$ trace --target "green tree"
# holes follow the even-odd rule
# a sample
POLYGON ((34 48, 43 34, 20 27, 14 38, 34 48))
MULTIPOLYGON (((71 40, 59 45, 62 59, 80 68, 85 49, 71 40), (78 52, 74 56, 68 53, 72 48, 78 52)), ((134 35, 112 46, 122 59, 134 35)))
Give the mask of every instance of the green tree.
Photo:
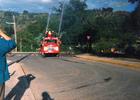
MULTIPOLYGON (((82 29, 84 29, 82 23, 83 20, 82 20, 85 10, 87 6, 86 4, 86 0, 80 1, 82 0, 70 0, 68 4, 66 4, 64 12, 63 21, 62 28, 62 32, 66 32, 67 36, 71 42, 72 43, 76 43, 77 39, 77 38, 74 37, 78 36, 78 34, 82 34, 84 30, 82 29)), ((60 7, 62 7, 61 5, 63 4, 61 4, 60 7)), ((61 9, 63 8, 58 8, 61 9)), ((60 16, 60 13, 59 14, 60 16)))

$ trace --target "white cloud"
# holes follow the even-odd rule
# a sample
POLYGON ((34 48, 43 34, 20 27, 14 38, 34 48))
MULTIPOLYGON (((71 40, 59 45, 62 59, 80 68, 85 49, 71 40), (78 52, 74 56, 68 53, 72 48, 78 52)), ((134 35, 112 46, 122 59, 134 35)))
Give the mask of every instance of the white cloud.
POLYGON ((48 3, 52 2, 52 0, 42 0, 42 2, 48 3))
POLYGON ((111 4, 110 5, 110 6, 121 7, 129 5, 129 4, 130 3, 121 1, 119 2, 114 2, 111 4))

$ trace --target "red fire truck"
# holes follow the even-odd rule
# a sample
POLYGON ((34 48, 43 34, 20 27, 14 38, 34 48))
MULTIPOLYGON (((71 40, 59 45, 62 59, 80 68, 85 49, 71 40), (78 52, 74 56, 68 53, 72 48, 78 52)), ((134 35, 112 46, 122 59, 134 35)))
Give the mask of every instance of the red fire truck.
POLYGON ((40 48, 39 53, 44 56, 50 55, 54 55, 55 56, 59 54, 60 52, 60 46, 61 42, 59 38, 52 35, 54 35, 54 32, 49 31, 45 33, 46 35, 42 41, 41 40, 41 44, 40 48))

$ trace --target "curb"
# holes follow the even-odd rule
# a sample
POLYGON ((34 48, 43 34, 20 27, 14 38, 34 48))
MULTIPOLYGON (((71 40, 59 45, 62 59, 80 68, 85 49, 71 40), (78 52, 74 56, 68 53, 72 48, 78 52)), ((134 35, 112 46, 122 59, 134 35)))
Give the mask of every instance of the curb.
POLYGON ((131 69, 135 69, 136 71, 136 69, 140 70, 140 63, 138 62, 125 61, 112 59, 113 58, 102 58, 94 56, 86 55, 76 55, 75 57, 80 59, 83 60, 93 61, 107 63, 118 65, 124 66, 131 69))

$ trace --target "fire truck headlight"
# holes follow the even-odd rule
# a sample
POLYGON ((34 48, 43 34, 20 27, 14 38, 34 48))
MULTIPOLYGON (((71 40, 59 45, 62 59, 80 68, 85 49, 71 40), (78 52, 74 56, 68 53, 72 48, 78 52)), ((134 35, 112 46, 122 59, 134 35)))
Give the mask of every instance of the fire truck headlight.
POLYGON ((57 52, 59 49, 58 47, 54 47, 54 48, 57 52))
POLYGON ((47 51, 48 49, 48 47, 44 47, 44 51, 47 51))

